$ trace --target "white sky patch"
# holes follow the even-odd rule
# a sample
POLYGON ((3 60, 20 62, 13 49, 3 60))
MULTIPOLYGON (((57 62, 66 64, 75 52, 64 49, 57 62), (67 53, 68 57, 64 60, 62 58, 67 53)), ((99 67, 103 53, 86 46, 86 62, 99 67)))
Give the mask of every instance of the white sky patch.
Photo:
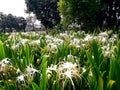
POLYGON ((11 13, 13 15, 17 16, 21 16, 25 17, 29 15, 25 13, 26 5, 25 4, 25 0, 0 0, 0 12, 4 12, 2 13, 7 14, 11 13))

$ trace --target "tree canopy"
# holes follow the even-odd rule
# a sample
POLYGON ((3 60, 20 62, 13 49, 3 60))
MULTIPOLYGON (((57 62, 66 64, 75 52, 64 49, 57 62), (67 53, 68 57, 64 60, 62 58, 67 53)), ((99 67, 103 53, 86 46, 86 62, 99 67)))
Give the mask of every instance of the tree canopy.
POLYGON ((116 27, 114 28, 118 29, 120 25, 120 0, 102 0, 101 3, 104 3, 104 8, 103 12, 104 16, 104 21, 106 22, 106 26, 109 28, 116 27))
POLYGON ((59 10, 62 17, 61 22, 63 25, 67 27, 68 25, 72 23, 76 23, 84 26, 85 29, 92 29, 100 27, 99 28, 105 27, 106 28, 111 28, 115 26, 117 30, 120 25, 120 1, 118 0, 59 0, 58 5, 59 10))
POLYGON ((27 13, 31 13, 32 12, 36 15, 37 19, 39 19, 43 25, 47 28, 52 28, 56 25, 59 24, 60 20, 59 12, 57 8, 57 1, 59 0, 25 0, 27 8, 27 13))
POLYGON ((63 17, 61 21, 61 23, 65 26, 67 26, 72 23, 83 24, 84 24, 84 26, 88 28, 88 27, 93 28, 93 27, 97 27, 98 19, 97 14, 101 11, 102 7, 99 1, 100 0, 60 0, 58 4, 59 8, 59 10, 61 14, 63 17))
POLYGON ((26 19, 25 21, 24 17, 18 17, 11 15, 13 14, 7 14, 9 15, 3 14, 1 11, 0 14, 0 29, 4 32, 7 30, 5 29, 9 29, 11 31, 14 29, 16 29, 16 31, 23 30, 25 31, 26 23, 26 19))

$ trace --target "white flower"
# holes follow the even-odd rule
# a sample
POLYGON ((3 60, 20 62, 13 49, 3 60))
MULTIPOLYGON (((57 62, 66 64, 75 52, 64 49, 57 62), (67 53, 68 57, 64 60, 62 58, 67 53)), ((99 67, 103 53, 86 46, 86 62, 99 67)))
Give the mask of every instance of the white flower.
POLYGON ((18 76, 16 81, 19 83, 25 83, 25 77, 24 79, 25 75, 24 74, 20 74, 22 75, 18 76))
POLYGON ((117 34, 113 34, 112 37, 116 39, 118 38, 117 34))
POLYGON ((92 37, 94 36, 91 36, 87 34, 87 35, 84 39, 83 41, 88 41, 94 38, 92 37))
POLYGON ((102 50, 106 50, 107 48, 107 46, 103 46, 102 48, 101 46, 102 50))
POLYGON ((63 62, 59 65, 58 66, 57 73, 59 77, 59 79, 69 79, 71 82, 74 90, 75 90, 75 86, 73 81, 72 79, 73 77, 77 78, 75 79, 80 78, 80 69, 76 63, 72 64, 74 63, 68 62, 63 62))
POLYGON ((53 38, 53 36, 48 35, 44 36, 47 38, 45 39, 52 40, 53 38))
POLYGON ((64 41, 62 39, 54 38, 53 40, 53 44, 54 43, 57 45, 62 45, 64 41))
POLYGON ((40 40, 33 40, 28 43, 32 46, 36 45, 40 45, 40 40))
POLYGON ((48 49, 53 53, 57 53, 58 51, 57 45, 53 43, 49 43, 47 46, 48 49))
POLYGON ((19 49, 20 45, 19 43, 15 45, 14 43, 11 47, 12 51, 13 50, 19 49))
MULTIPOLYGON (((27 82, 28 83, 32 83, 33 79, 34 81, 34 77, 38 72, 40 75, 40 70, 38 70, 32 67, 32 65, 28 66, 27 67, 23 73, 24 74, 22 74, 19 76, 18 76, 16 81, 20 82, 18 83, 23 83, 27 82)), ((17 73, 20 74, 21 73, 20 69, 17 69, 17 73)), ((41 78, 41 75, 40 76, 41 78)))
POLYGON ((82 69, 83 73, 87 71, 86 70, 84 67, 82 69))
POLYGON ((29 66, 27 66, 26 71, 27 74, 32 74, 33 76, 36 72, 39 73, 40 73, 40 71, 33 68, 29 66))
POLYGON ((53 73, 50 71, 56 71, 57 67, 57 65, 50 64, 52 65, 46 69, 48 70, 45 72, 49 73, 53 73))
POLYGON ((24 39, 20 38, 20 44, 21 42, 23 46, 24 45, 30 41, 29 39, 24 39))
MULTIPOLYGON (((38 73, 40 74, 40 70, 38 70, 32 67, 32 65, 28 66, 27 67, 25 70, 24 77, 26 77, 27 82, 30 83, 34 80, 34 76, 38 73)), ((40 76, 41 78, 41 75, 40 76)))
POLYGON ((69 78, 73 86, 73 90, 75 90, 75 86, 73 80, 72 79, 72 75, 71 71, 65 71, 67 72, 63 73, 65 75, 69 78))
POLYGON ((105 32, 103 32, 99 33, 99 36, 108 37, 108 34, 106 30, 105 32))
POLYGON ((17 74, 21 73, 20 69, 18 68, 16 71, 17 74))
POLYGON ((9 33, 7 32, 5 32, 5 35, 9 35, 9 33))
POLYGON ((78 48, 80 47, 80 40, 76 38, 74 38, 74 39, 70 41, 70 46, 74 46, 78 48))
POLYGON ((102 38, 101 39, 102 42, 106 42, 107 40, 108 39, 104 37, 102 38))
MULTIPOLYGON (((46 72, 48 76, 48 79, 50 79, 52 72, 53 71, 55 71, 59 78, 57 79, 62 80, 63 80, 63 88, 64 86, 66 79, 67 79, 68 81, 69 79, 73 87, 73 90, 75 90, 75 86, 73 80, 72 81, 73 78, 78 79, 82 78, 81 77, 79 64, 78 66, 77 63, 67 62, 61 62, 56 65, 53 65, 53 64, 49 67, 48 67, 46 72)), ((82 68, 82 69, 83 74, 86 70, 85 68, 82 68)), ((71 57, 71 55, 67 56, 70 57, 71 57)))
POLYGON ((80 45, 84 47, 86 45, 87 44, 82 44, 80 45))
POLYGON ((66 33, 60 33, 60 37, 65 38, 63 39, 68 38, 69 38, 69 35, 66 33))
POLYGON ((70 62, 67 62, 60 65, 63 69, 65 69, 70 70, 77 67, 77 64, 75 62, 74 64, 70 62))
POLYGON ((19 35, 19 33, 15 32, 16 33, 11 33, 9 37, 7 38, 9 39, 14 38, 14 39, 18 37, 19 35))
POLYGON ((2 60, 1 63, 12 65, 11 60, 8 58, 6 58, 2 60))
POLYGON ((80 40, 76 38, 74 38, 73 41, 74 44, 78 45, 80 42, 80 40))
POLYGON ((8 58, 6 58, 1 61, 0 62, 0 72, 8 72, 11 68, 12 66, 13 68, 11 60, 8 58))

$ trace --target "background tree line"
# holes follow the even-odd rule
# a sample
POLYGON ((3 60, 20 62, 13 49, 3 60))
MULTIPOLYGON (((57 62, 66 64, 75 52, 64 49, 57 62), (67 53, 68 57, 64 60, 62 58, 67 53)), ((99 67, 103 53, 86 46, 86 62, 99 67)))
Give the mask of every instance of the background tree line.
POLYGON ((91 30, 99 28, 101 29, 105 28, 110 29, 114 27, 118 30, 120 25, 120 1, 118 0, 25 0, 26 2, 27 9, 27 13, 29 13, 33 12, 40 21, 41 19, 42 24, 46 27, 48 28, 52 28, 59 24, 60 24, 64 27, 67 28, 70 24, 74 23, 82 26, 83 29, 87 30, 87 29, 91 30))
POLYGON ((0 31, 4 32, 7 31, 7 30, 12 32, 13 29, 17 30, 15 31, 24 30, 25 32, 26 22, 26 21, 24 17, 18 17, 11 15, 13 14, 7 14, 9 15, 3 14, 1 11, 0 14, 0 31))

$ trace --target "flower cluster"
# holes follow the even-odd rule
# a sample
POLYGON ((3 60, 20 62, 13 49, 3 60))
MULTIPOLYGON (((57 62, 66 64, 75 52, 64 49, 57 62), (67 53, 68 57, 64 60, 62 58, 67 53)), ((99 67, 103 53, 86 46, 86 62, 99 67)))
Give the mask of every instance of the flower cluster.
POLYGON ((39 74, 40 78, 41 77, 40 73, 41 74, 40 70, 38 70, 32 67, 32 65, 29 66, 28 65, 26 69, 25 67, 25 71, 22 73, 18 68, 17 73, 21 75, 18 75, 16 80, 19 84, 26 83, 31 84, 34 79, 35 75, 38 74, 39 74))
POLYGON ((51 74, 54 72, 56 72, 56 73, 59 78, 57 79, 62 80, 63 80, 64 83, 63 84, 64 87, 64 84, 66 80, 66 79, 70 80, 70 81, 72 85, 74 90, 75 90, 75 87, 73 79, 74 77, 76 80, 81 79, 82 75, 82 73, 83 73, 87 70, 85 68, 81 69, 82 67, 80 69, 79 63, 78 65, 75 61, 75 63, 69 62, 65 61, 67 62, 63 61, 65 62, 61 62, 56 65, 51 64, 51 66, 47 68, 47 72, 46 70, 48 77, 49 80, 51 78, 51 74))

